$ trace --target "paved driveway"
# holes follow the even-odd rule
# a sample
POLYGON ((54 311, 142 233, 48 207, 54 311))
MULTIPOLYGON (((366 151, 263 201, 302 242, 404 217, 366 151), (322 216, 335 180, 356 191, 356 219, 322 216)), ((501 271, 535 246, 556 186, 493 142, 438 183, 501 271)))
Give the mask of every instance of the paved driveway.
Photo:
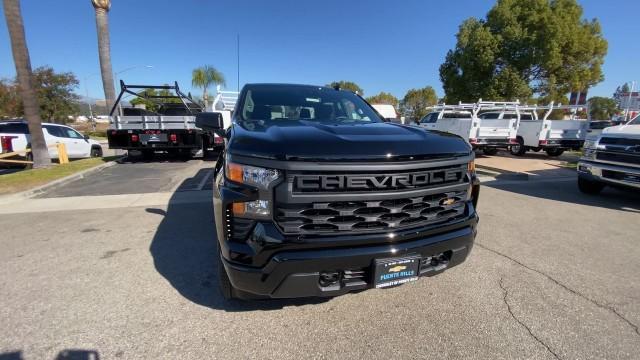
POLYGON ((102 358, 244 358, 332 358, 413 359, 418 358, 637 359, 640 352, 640 239, 640 195, 608 189, 599 197, 585 197, 578 193, 573 176, 548 181, 485 181, 479 206, 481 219, 476 246, 467 262, 438 276, 391 289, 368 291, 325 300, 267 301, 248 303, 223 301, 217 291, 211 193, 199 184, 212 163, 196 162, 189 163, 131 164, 117 165, 111 174, 96 174, 105 189, 100 196, 84 197, 92 185, 73 183, 40 199, 27 200, 11 209, 0 208, 0 248, 0 355, 7 359, 102 358), (127 195, 109 195, 125 188, 127 195))

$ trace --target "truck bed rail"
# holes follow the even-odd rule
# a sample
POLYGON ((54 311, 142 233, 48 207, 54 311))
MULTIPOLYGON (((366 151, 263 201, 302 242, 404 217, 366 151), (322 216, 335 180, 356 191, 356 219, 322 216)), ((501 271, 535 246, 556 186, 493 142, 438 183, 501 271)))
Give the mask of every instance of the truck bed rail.
POLYGON ((193 130, 200 129, 195 126, 195 116, 113 116, 110 121, 110 129, 119 130, 173 130, 177 129, 186 130, 193 130))

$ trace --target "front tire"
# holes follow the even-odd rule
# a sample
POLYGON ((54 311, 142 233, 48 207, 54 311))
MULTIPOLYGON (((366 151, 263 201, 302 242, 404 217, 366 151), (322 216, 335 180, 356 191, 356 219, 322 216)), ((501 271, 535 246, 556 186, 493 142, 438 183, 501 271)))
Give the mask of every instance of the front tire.
POLYGON ((600 193, 604 188, 605 184, 602 183, 597 181, 590 180, 580 177, 578 179, 578 187, 581 192, 587 194, 592 195, 596 195, 600 193))
POLYGON ((236 290, 231 283, 225 269, 224 265, 223 265, 219 243, 217 243, 217 250, 218 258, 217 260, 218 264, 217 268, 218 274, 218 278, 219 290, 224 299, 228 301, 236 299, 236 290))
POLYGON ((483 152, 485 155, 492 156, 497 154, 498 150, 497 148, 483 148, 483 152))

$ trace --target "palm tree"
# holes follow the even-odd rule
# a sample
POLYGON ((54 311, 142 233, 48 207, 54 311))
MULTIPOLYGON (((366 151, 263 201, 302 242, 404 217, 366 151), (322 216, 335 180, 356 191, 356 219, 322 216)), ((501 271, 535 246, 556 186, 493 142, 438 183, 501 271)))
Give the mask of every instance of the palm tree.
POLYGON ((224 75, 212 66, 208 65, 204 65, 204 66, 194 69, 192 73, 192 86, 203 89, 203 97, 205 108, 208 106, 208 88, 215 84, 225 85, 225 80, 224 75))
POLYGON ((31 65, 25 35, 19 0, 3 0, 4 12, 9 31, 20 94, 23 104, 25 117, 27 121, 31 139, 31 154, 34 168, 50 167, 51 162, 43 134, 38 102, 34 89, 31 65))
POLYGON ((95 12, 98 41, 99 58, 105 99, 108 111, 112 109, 116 98, 110 52, 110 40, 108 20, 108 14, 111 4, 111 0, 92 0, 92 2, 95 12))

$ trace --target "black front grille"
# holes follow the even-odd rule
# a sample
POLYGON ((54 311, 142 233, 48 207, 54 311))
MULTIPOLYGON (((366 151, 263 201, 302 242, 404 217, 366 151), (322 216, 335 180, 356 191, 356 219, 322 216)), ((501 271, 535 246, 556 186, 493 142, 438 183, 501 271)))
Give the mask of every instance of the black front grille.
POLYGON ((285 234, 312 234, 354 232, 365 232, 415 227, 449 221, 464 214, 467 191, 454 191, 423 196, 396 198, 387 200, 361 201, 345 201, 317 202, 305 204, 278 204, 275 220, 285 234))
POLYGON ((630 146, 640 146, 640 139, 626 138, 604 137, 602 137, 599 142, 600 145, 609 145, 630 146))
POLYGON ((636 164, 640 164, 640 152, 636 154, 632 153, 609 152, 605 152, 597 151, 596 159, 605 161, 609 161, 623 163, 636 164))

